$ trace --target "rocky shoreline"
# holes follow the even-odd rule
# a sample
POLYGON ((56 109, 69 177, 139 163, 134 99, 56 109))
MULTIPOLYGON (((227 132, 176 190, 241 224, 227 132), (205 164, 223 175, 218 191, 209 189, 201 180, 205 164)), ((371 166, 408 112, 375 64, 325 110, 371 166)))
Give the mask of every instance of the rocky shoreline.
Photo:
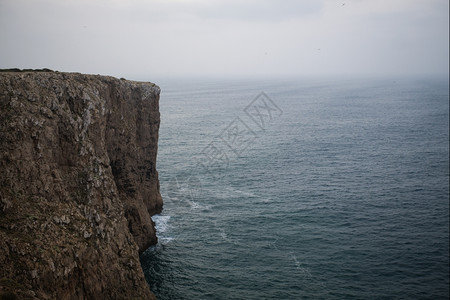
POLYGON ((160 88, 153 83, 137 82, 105 76, 55 72, 46 69, 21 72, 14 70, 0 71, 0 179, 0 298, 39 299, 153 299, 139 262, 139 254, 157 241, 151 215, 160 212, 162 207, 156 163, 159 123, 159 100, 160 88))

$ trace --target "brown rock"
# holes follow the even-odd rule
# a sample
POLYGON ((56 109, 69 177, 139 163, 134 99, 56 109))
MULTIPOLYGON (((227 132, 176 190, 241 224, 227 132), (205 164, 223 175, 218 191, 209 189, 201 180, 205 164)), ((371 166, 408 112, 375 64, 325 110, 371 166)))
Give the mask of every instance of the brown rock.
POLYGON ((29 299, 153 299, 140 266, 138 254, 156 242, 155 229, 150 217, 162 209, 156 161, 159 121, 159 87, 153 84, 119 80, 111 77, 52 72, 40 72, 10 73, 0 73, 0 295, 29 299))

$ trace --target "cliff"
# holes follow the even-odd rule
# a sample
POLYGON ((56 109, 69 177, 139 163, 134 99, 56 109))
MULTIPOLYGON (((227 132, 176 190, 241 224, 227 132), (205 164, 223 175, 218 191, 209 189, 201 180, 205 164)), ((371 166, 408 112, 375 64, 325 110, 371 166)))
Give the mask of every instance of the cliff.
POLYGON ((53 72, 2 72, 0 79, 0 295, 28 299, 153 299, 140 266, 139 254, 156 241, 155 229, 150 217, 162 209, 156 162, 159 122, 159 87, 151 83, 143 83, 116 79, 112 77, 53 72))

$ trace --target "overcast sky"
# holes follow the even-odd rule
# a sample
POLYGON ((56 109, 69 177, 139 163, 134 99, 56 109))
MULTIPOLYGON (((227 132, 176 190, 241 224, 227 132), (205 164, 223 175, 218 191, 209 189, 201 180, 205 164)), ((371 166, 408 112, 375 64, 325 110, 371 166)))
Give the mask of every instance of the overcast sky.
POLYGON ((449 0, 207 0, 0 0, 0 68, 49 68, 57 70, 140 78, 144 77, 217 76, 261 77, 327 75, 351 75, 448 74, 449 62, 449 0))

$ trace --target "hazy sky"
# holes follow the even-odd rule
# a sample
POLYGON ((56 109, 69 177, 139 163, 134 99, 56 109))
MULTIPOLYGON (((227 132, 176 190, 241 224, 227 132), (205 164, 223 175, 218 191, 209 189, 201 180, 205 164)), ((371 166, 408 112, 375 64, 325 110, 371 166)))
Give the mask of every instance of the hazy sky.
POLYGON ((263 77, 307 75, 361 75, 434 74, 448 74, 449 62, 449 0, 208 0, 0 0, 0 67, 40 68, 47 67, 55 70, 114 75, 119 77, 198 76, 254 76, 263 77))

